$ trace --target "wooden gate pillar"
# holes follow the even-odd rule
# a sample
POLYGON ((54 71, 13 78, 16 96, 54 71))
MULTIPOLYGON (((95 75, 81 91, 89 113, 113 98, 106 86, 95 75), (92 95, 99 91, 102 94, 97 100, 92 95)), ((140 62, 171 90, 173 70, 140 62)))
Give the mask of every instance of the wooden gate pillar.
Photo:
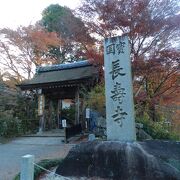
POLYGON ((45 107, 45 96, 43 94, 39 94, 41 95, 38 95, 38 114, 40 118, 39 127, 39 132, 41 132, 45 130, 45 115, 44 111, 45 107))
POLYGON ((80 123, 79 116, 80 118, 80 113, 79 108, 80 104, 79 93, 79 88, 78 86, 75 94, 75 124, 79 124, 80 123))
POLYGON ((54 116, 52 116, 53 110, 53 103, 52 99, 49 99, 49 108, 48 121, 48 129, 51 130, 53 125, 53 121, 52 117, 54 116))
POLYGON ((58 99, 57 113, 57 127, 60 128, 62 127, 62 121, 61 123, 62 117, 62 99, 58 99))

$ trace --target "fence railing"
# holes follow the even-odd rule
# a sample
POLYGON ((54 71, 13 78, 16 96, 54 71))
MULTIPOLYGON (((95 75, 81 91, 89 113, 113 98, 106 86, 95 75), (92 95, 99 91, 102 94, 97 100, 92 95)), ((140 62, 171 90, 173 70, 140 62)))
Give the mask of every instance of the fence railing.
POLYGON ((70 178, 62 176, 39 165, 35 163, 35 159, 34 155, 28 155, 30 154, 23 156, 22 155, 21 164, 21 169, 20 176, 20 180, 34 180, 34 168, 37 167, 43 170, 46 174, 46 175, 45 179, 49 180, 53 179, 52 180, 58 179, 56 180, 70 180, 70 178))

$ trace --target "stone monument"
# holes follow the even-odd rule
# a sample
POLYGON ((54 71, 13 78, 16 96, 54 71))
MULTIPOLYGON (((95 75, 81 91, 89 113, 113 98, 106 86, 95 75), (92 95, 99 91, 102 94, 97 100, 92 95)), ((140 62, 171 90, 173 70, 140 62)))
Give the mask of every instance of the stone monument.
POLYGON ((106 101, 106 109, 107 131, 107 140, 128 141, 132 141, 136 140, 135 124, 134 115, 134 108, 132 88, 132 83, 131 68, 130 57, 128 37, 126 36, 117 36, 119 37, 106 38, 104 42, 104 50, 105 72, 105 79, 106 101))
POLYGON ((80 178, 81 177, 88 177, 91 179, 99 179, 99 177, 105 179, 130 180, 134 179, 143 180, 160 180, 169 179, 179 180, 180 174, 179 168, 180 153, 179 149, 180 143, 176 142, 160 141, 153 140, 142 142, 130 142, 136 140, 134 113, 133 100, 132 87, 131 66, 128 39, 127 35, 122 37, 107 38, 104 43, 105 65, 106 104, 107 134, 107 139, 110 141, 94 141, 94 137, 90 135, 88 142, 84 142, 72 148, 66 158, 61 162, 56 170, 56 173, 63 176, 72 176, 80 178))

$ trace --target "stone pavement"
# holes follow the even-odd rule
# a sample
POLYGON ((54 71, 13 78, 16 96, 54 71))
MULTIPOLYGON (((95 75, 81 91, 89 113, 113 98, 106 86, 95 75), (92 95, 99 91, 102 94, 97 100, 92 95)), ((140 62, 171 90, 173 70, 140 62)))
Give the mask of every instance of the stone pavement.
POLYGON ((21 155, 22 156, 27 154, 31 154, 35 155, 35 161, 37 162, 43 159, 49 159, 65 157, 69 151, 69 150, 75 145, 71 143, 67 144, 62 143, 63 138, 61 137, 20 137, 22 138, 17 138, 14 140, 6 144, 0 144, 0 180, 13 180, 13 178, 20 170, 21 155))

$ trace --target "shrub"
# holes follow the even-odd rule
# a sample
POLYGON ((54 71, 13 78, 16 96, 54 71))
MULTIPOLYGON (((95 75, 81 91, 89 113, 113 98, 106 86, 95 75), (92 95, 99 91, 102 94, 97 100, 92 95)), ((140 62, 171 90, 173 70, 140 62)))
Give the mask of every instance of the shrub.
POLYGON ((75 117, 75 106, 70 106, 70 107, 62 109, 62 118, 64 118, 69 122, 67 123, 73 124, 75 117))
POLYGON ((178 135, 174 132, 172 132, 170 127, 163 121, 157 121, 155 122, 149 119, 149 118, 145 113, 144 117, 141 117, 136 120, 138 123, 142 123, 143 124, 143 128, 153 139, 157 139, 174 140, 179 140, 179 139, 178 135))
POLYGON ((4 116, 2 117, 1 115, 0 120, 0 136, 7 137, 11 137, 20 135, 22 133, 21 128, 22 130, 21 125, 21 121, 19 119, 15 118, 14 118, 11 116, 4 116))
POLYGON ((105 88, 104 84, 100 84, 100 85, 95 86, 88 94, 86 98, 86 106, 87 106, 93 109, 94 110, 98 111, 101 115, 105 116, 105 88))
POLYGON ((39 123, 38 119, 37 114, 35 111, 36 104, 37 104, 35 100, 18 95, 16 96, 16 100, 12 107, 9 105, 13 103, 10 101, 2 106, 1 105, 0 112, 0 136, 5 137, 13 137, 21 135, 34 130, 38 128, 39 123))

